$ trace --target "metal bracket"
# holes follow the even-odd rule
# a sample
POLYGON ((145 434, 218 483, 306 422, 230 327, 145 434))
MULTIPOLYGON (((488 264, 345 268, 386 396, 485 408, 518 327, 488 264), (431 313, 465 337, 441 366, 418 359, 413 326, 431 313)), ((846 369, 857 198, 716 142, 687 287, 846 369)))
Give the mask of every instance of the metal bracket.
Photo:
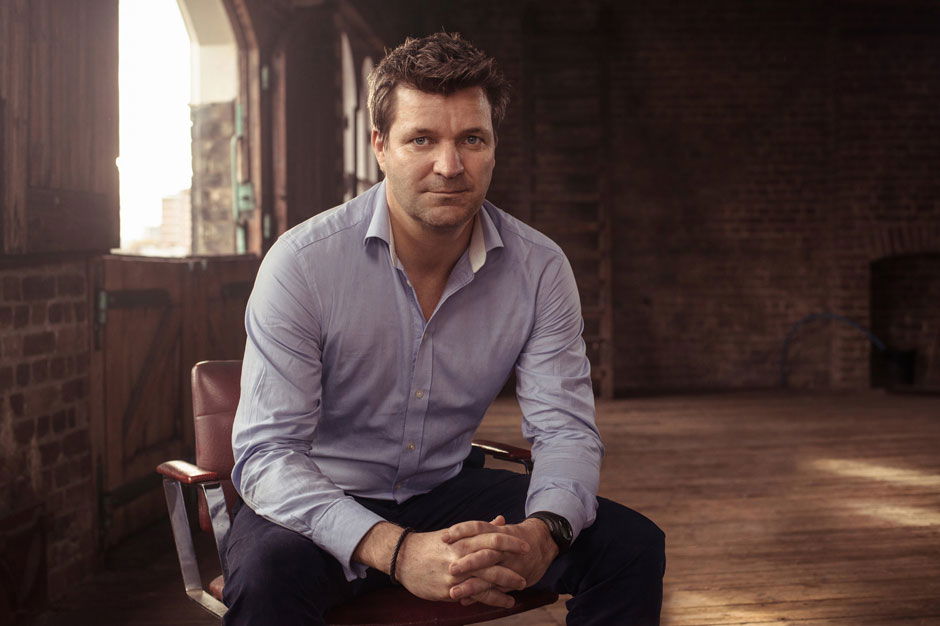
MULTIPOLYGON (((223 617, 227 611, 227 607, 212 596, 203 588, 194 546, 192 539, 186 507, 180 483, 169 479, 163 479, 164 490, 171 522, 178 557, 187 595, 209 612, 218 617, 223 617)), ((221 487, 217 483, 213 485, 221 492, 221 487)))

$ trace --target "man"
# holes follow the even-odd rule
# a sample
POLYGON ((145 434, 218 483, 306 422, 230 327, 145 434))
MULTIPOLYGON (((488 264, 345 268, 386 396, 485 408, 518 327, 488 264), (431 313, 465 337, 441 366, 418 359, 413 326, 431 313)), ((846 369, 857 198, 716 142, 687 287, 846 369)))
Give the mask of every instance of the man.
POLYGON ((233 433, 236 462, 232 478, 245 503, 236 513, 227 547, 226 624, 321 624, 325 610, 367 589, 396 582, 422 598, 512 606, 510 591, 537 584, 570 594, 568 624, 658 624, 664 565, 662 532, 642 515, 596 496, 602 445, 595 425, 592 389, 583 339, 579 299, 571 268, 557 245, 484 200, 495 164, 496 131, 508 104, 508 86, 492 60, 457 35, 440 33, 406 43, 390 52, 369 78, 372 145, 386 180, 353 200, 313 218, 285 233, 266 255, 249 302, 241 397, 233 433), (525 436, 532 444, 535 466, 531 479, 517 473, 464 466, 474 431, 514 367, 525 436))

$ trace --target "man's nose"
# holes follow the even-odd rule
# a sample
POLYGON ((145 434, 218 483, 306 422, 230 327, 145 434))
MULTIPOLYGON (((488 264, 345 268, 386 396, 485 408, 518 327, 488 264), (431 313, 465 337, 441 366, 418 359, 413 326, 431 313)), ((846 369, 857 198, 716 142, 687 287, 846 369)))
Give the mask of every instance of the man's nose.
POLYGON ((443 142, 440 147, 436 156, 434 172, 446 178, 453 178, 463 173, 464 169, 462 162, 461 156, 457 147, 449 142, 443 142))

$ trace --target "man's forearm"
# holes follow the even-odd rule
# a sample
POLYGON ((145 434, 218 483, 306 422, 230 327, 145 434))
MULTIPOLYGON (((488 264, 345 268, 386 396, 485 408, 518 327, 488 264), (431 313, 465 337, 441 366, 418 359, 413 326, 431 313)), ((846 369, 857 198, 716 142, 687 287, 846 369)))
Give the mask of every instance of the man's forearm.
POLYGON ((353 560, 388 574, 395 545, 404 529, 387 521, 383 521, 374 525, 362 538, 353 553, 353 560))

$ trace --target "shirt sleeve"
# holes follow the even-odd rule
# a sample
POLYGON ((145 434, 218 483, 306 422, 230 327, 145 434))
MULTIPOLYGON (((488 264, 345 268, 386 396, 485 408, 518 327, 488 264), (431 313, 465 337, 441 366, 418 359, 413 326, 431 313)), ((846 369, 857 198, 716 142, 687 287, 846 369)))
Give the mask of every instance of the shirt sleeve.
POLYGON ((574 538, 595 520, 600 465, 604 449, 595 421, 594 395, 582 333, 584 326, 576 283, 569 262, 560 254, 543 272, 538 286, 535 324, 516 364, 517 396, 523 415, 523 434, 532 446, 534 467, 526 503, 526 514, 542 510, 562 515, 570 522, 574 538))
POLYGON ((303 535, 334 556, 342 566, 348 580, 365 575, 366 565, 352 562, 352 554, 365 533, 383 518, 363 507, 337 487, 318 467, 310 452, 321 413, 321 317, 318 297, 289 242, 281 238, 270 250, 261 264, 246 310, 247 338, 241 380, 241 394, 232 433, 235 462, 231 477, 235 487, 247 505, 262 517, 303 535))

